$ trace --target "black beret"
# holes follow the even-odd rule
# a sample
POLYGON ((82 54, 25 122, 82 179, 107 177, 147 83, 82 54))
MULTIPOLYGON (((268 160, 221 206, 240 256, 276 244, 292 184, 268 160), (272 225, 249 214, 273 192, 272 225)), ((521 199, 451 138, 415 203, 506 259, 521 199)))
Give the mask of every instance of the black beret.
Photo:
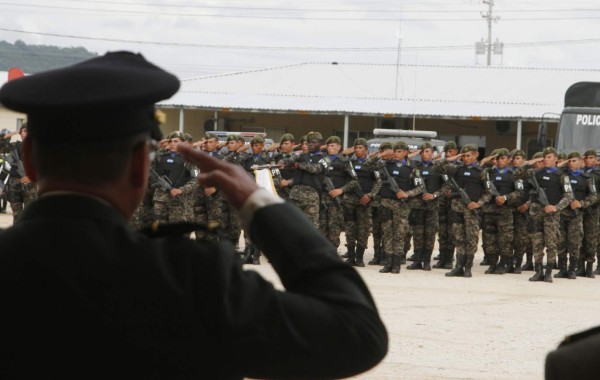
POLYGON ((154 108, 156 102, 169 98, 179 90, 180 82, 176 77, 147 61, 142 55, 129 52, 114 52, 70 66, 24 77, 7 82, 0 90, 0 103, 7 108, 28 114, 28 136, 42 140, 51 141, 76 141, 113 140, 144 132, 150 132, 152 137, 158 140, 161 135, 154 108))

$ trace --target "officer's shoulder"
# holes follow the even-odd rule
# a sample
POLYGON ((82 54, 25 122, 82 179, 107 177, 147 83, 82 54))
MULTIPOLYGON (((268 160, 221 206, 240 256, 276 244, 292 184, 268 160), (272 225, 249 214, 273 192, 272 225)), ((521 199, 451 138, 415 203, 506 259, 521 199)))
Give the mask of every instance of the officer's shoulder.
POLYGON ((559 345, 559 347, 567 346, 568 345, 579 342, 585 339, 593 337, 600 338, 600 326, 596 326, 596 327, 574 334, 567 336, 563 340, 559 345))

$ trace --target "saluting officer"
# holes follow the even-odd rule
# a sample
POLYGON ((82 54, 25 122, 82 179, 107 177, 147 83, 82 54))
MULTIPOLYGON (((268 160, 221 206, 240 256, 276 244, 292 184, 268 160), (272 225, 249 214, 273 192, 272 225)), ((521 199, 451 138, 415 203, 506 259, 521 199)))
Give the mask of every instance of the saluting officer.
MULTIPOLYGON (((581 256, 584 257, 589 265, 595 261, 598 248, 599 229, 600 207, 600 196, 598 201, 591 205, 584 210, 583 218, 584 236, 581 256)), ((600 170, 597 165, 596 149, 590 149, 585 152, 583 158, 584 164, 583 171, 591 176, 594 182, 597 191, 600 186, 600 170)), ((591 273, 595 274, 600 274, 597 269, 591 273)))
POLYGON ((273 177, 275 187, 279 196, 287 200, 291 191, 292 181, 295 174, 295 169, 290 165, 286 165, 284 161, 294 154, 293 150, 295 145, 294 137, 291 133, 286 133, 281 137, 278 149, 278 151, 273 155, 271 164, 281 164, 283 168, 271 169, 279 172, 275 175, 273 177))

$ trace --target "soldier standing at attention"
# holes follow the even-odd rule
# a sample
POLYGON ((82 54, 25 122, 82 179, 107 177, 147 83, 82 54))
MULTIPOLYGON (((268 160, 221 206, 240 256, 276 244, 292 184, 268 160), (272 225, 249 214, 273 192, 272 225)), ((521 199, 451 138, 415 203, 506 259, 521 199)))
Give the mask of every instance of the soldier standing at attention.
POLYGON ((293 134, 287 133, 281 137, 278 152, 275 153, 272 159, 272 164, 281 164, 282 167, 275 170, 279 170, 279 175, 273 177, 276 189, 279 196, 287 200, 291 191, 292 180, 295 174, 295 169, 289 165, 285 165, 284 161, 294 154, 293 149, 295 144, 293 134))
POLYGON ((349 254, 346 263, 360 267, 364 267, 363 256, 368 243, 369 231, 371 226, 372 206, 372 200, 376 197, 380 190, 381 186, 381 177, 379 171, 377 171, 375 165, 369 163, 368 156, 368 143, 366 139, 359 138, 354 141, 354 154, 351 158, 349 163, 351 177, 353 178, 344 194, 344 216, 346 239, 349 254))
POLYGON ((154 206, 154 217, 160 222, 189 222, 193 221, 193 216, 187 205, 186 198, 195 192, 197 188, 195 169, 185 162, 183 158, 177 151, 177 145, 183 141, 183 135, 179 132, 173 132, 168 137, 169 143, 168 150, 157 156, 154 165, 157 174, 167 179, 171 185, 171 189, 168 190, 157 187, 154 192, 153 200, 154 206))
POLYGON ((529 211, 530 215, 530 229, 534 259, 534 268, 536 273, 528 281, 539 281, 552 282, 552 275, 553 263, 556 257, 558 250, 560 219, 560 211, 567 207, 573 199, 572 191, 569 177, 560 169, 556 167, 558 156, 555 149, 548 147, 542 153, 542 157, 528 161, 516 171, 520 178, 526 179, 530 178, 534 187, 531 198, 529 211), (539 161, 543 162, 543 168, 535 170, 531 169, 532 165, 539 161), (543 271, 544 247, 547 252, 547 263, 545 273, 543 271), (534 176, 540 188, 536 188, 533 182, 534 176))
POLYGON ((331 136, 325 142, 327 153, 323 158, 327 165, 321 196, 322 203, 324 207, 320 214, 320 228, 322 232, 335 247, 339 249, 340 241, 340 236, 344 227, 343 202, 343 197, 351 178, 349 171, 349 158, 339 155, 341 148, 341 141, 339 137, 335 136, 331 136))
MULTIPOLYGON (((600 200, 584 210, 583 218, 584 236, 582 249, 583 251, 581 256, 585 258, 588 264, 591 262, 593 264, 596 258, 598 247, 599 223, 600 213, 600 200)), ((584 166, 582 170, 593 178, 596 189, 597 191, 600 187, 600 171, 597 164, 596 150, 590 149, 585 152, 583 158, 584 166)), ((592 274, 598 274, 598 267, 592 274)), ((587 267, 586 268, 586 276, 588 276, 587 267)))
POLYGON ((414 170, 419 172, 423 181, 424 191, 421 197, 415 197, 415 206, 412 211, 414 220, 413 230, 414 250, 416 255, 415 259, 411 265, 407 266, 408 270, 419 269, 430 271, 431 267, 430 263, 436 234, 439 227, 438 199, 444 196, 442 189, 444 182, 443 174, 433 168, 433 147, 431 143, 425 142, 419 147, 420 151, 421 161, 416 163, 414 170))
POLYGON ((483 221, 483 232, 488 240, 488 252, 490 256, 490 267, 484 272, 488 274, 501 274, 514 271, 513 260, 514 223, 513 216, 514 207, 521 200, 523 192, 523 180, 515 178, 513 168, 509 166, 510 158, 510 152, 506 149, 497 149, 495 156, 495 165, 491 168, 484 169, 485 183, 485 193, 484 198, 488 201, 483 207, 484 216, 483 221))
POLYGON ((297 155, 293 155, 283 161, 287 165, 293 164, 296 171, 293 181, 293 187, 288 200, 293 203, 301 209, 307 216, 312 223, 318 228, 320 219, 319 215, 320 195, 324 176, 328 166, 323 157, 321 150, 320 151, 323 141, 322 135, 318 132, 310 132, 307 136, 307 146, 308 152, 297 155))
POLYGON ((419 177, 416 181, 413 177, 413 169, 411 161, 407 160, 408 146, 403 140, 394 144, 393 159, 386 154, 381 157, 387 161, 379 163, 379 169, 383 182, 380 192, 381 198, 381 214, 384 251, 387 257, 386 265, 381 269, 379 273, 399 273, 405 238, 408 231, 408 219, 410 211, 408 203, 409 198, 423 193, 422 179, 419 177))
MULTIPOLYGON (((223 202, 223 225, 226 226, 226 235, 235 247, 236 251, 239 252, 239 242, 242 228, 240 219, 237 211, 226 202, 223 202)), ((240 148, 245 146, 245 142, 242 140, 241 145, 239 140, 240 136, 234 135, 229 135, 227 138, 225 147, 227 151, 226 155, 223 158, 224 161, 232 164, 241 166, 243 160, 246 156, 244 153, 240 152, 240 148)))
MULTIPOLYGON (((531 190, 531 184, 526 181, 521 181, 523 188, 520 198, 515 200, 516 207, 513 211, 513 218, 514 232, 513 236, 514 262, 514 266, 513 273, 519 274, 524 270, 533 270, 531 244, 527 230, 527 221, 528 217, 527 204, 529 200, 529 194, 531 190), (527 254, 528 262, 531 266, 530 269, 526 269, 530 265, 521 266, 526 252, 527 254)), ((512 157, 511 164, 513 173, 525 162, 525 153, 521 150, 514 150, 511 156, 512 157)), ((515 172, 515 179, 517 177, 515 172)))
POLYGON ((455 181, 460 189, 466 193, 466 200, 461 197, 452 199, 448 223, 452 224, 452 232, 455 239, 457 255, 455 268, 444 275, 448 277, 459 276, 472 277, 471 270, 479 239, 479 218, 478 209, 485 205, 484 191, 483 168, 477 163, 478 147, 474 144, 468 144, 463 147, 460 155, 442 159, 435 166, 440 165, 441 170, 455 181), (448 163, 456 160, 462 158, 462 165, 457 166, 448 163))
MULTIPOLYGON (((371 221, 374 251, 373 259, 368 262, 369 265, 385 265, 387 258, 383 248, 382 220, 381 217, 381 191, 379 191, 373 198, 370 203, 371 205, 371 221)), ((379 147, 378 152, 367 158, 368 165, 377 169, 377 164, 381 157, 393 157, 393 150, 390 142, 383 142, 379 147)), ((381 177, 380 172, 379 175, 381 177)))
MULTIPOLYGON (((452 264, 454 260, 455 240, 451 230, 451 224, 448 219, 449 214, 451 211, 451 198, 452 194, 450 186, 446 183, 443 188, 443 195, 438 198, 439 206, 439 226, 438 233, 439 261, 432 267, 435 268, 451 269, 453 268, 452 264)), ((458 149, 455 141, 448 141, 444 146, 444 151, 445 157, 453 157, 458 155, 458 149)), ((447 179, 447 175, 443 174, 446 181, 447 179)))
POLYGON ((584 276, 589 275, 590 278, 594 278, 593 269, 593 255, 586 268, 586 259, 585 255, 581 255, 581 250, 584 232, 583 221, 585 210, 598 201, 594 180, 591 175, 582 170, 582 157, 580 153, 576 151, 568 154, 566 163, 568 166, 567 174, 573 194, 573 199, 568 207, 564 208, 560 213, 560 229, 558 249, 558 261, 559 271, 553 278, 564 278, 575 279, 577 275, 584 276), (569 266, 567 271, 567 251, 569 255, 569 266))
MULTIPOLYGON (((198 186, 194 202, 194 215, 197 223, 206 224, 210 224, 215 223, 223 225, 224 221, 223 213, 225 200, 223 198, 222 193, 212 186, 198 186)), ((204 152, 210 156, 219 159, 224 159, 218 152, 218 137, 212 133, 206 133, 202 147, 204 152)), ((215 234, 208 234, 203 230, 199 230, 194 232, 197 240, 206 240, 204 239, 214 240, 218 238, 215 234)), ((224 226, 226 231, 227 226, 224 226)))
POLYGON ((23 156, 23 142, 27 137, 27 123, 24 123, 19 129, 18 133, 22 140, 10 144, 10 138, 17 133, 15 132, 4 134, 4 138, 1 142, 4 146, 4 151, 10 151, 9 157, 9 161, 11 165, 8 182, 5 190, 7 198, 13 212, 13 223, 17 219, 20 213, 33 201, 37 198, 37 186, 22 170, 23 166, 22 162, 23 156))

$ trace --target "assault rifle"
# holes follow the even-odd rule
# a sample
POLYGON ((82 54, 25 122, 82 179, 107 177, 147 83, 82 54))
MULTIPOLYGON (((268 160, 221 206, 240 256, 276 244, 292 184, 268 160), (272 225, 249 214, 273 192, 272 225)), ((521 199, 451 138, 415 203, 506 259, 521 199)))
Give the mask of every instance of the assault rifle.
POLYGON ((391 189, 396 194, 401 191, 396 182, 391 175, 387 169, 385 165, 385 163, 381 163, 380 166, 384 173, 391 189))
POLYGON ((357 184, 356 193, 360 200, 364 195, 364 192, 358 180, 358 177, 354 168, 352 164, 351 160, 348 161, 349 169, 349 173, 352 179, 356 180, 357 184))
POLYGON ((486 172, 486 181, 485 185, 488 190, 492 196, 496 197, 501 195, 494 184, 493 181, 490 180, 489 172, 486 172))
POLYGON ((454 176, 449 176, 448 180, 450 183, 452 187, 458 194, 460 198, 462 203, 466 206, 472 202, 472 201, 469 196, 464 189, 460 187, 453 177, 454 176))
MULTIPOLYGON (((150 176, 153 181, 157 184, 159 188, 165 192, 170 193, 170 190, 174 189, 173 188, 172 183, 168 177, 159 175, 154 168, 150 168, 150 176)), ((174 198, 177 198, 183 204, 183 200, 178 196, 174 198)))
MULTIPOLYGON (((333 183, 329 177, 325 176, 324 179, 323 183, 325 188, 328 193, 335 189, 335 187, 333 184, 333 183)), ((338 206, 338 207, 342 208, 342 205, 338 195, 338 197, 333 198, 338 206)))
POLYGON ((530 169, 530 174, 529 181, 533 188, 531 192, 532 195, 536 195, 538 200, 544 207, 550 205, 547 195, 545 191, 539 184, 535 175, 534 171, 530 169))

